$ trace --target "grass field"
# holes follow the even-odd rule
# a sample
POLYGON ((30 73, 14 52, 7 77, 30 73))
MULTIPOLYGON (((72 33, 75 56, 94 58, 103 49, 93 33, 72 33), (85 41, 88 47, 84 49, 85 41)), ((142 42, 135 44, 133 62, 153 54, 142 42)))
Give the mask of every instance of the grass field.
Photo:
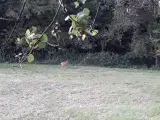
POLYGON ((13 69, 11 65, 1 64, 0 67, 0 120, 160 120, 160 71, 143 70, 129 69, 116 69, 108 68, 92 67, 74 66, 70 66, 65 69, 60 68, 60 66, 44 65, 23 65, 23 69, 17 68, 13 69))

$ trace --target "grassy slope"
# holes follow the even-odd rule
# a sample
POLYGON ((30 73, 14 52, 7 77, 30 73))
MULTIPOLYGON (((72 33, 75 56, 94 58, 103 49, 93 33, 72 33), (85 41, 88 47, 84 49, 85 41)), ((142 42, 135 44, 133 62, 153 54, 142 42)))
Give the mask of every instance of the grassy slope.
POLYGON ((0 115, 1 119, 6 119, 8 120, 17 118, 18 120, 25 119, 31 119, 33 118, 37 120, 42 119, 56 119, 60 118, 62 120, 68 119, 71 120, 135 120, 160 120, 160 72, 158 71, 143 70, 129 69, 117 69, 94 67, 70 66, 66 69, 61 69, 60 66, 44 65, 22 65, 25 67, 23 69, 15 68, 15 70, 12 69, 11 65, 0 64, 0 69, 0 115))

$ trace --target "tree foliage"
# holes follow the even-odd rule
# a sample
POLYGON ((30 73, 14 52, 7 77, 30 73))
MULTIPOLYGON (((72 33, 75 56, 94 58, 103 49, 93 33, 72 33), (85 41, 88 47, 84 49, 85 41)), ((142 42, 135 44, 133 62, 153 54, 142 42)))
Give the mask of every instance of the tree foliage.
POLYGON ((11 21, 0 20, 1 22, 5 22, 6 25, 7 26, 1 29, 1 34, 6 33, 0 36, 3 40, 1 45, 2 51, 5 51, 4 55, 8 56, 13 53, 18 49, 16 48, 21 48, 20 52, 24 49, 30 51, 33 45, 35 50, 31 51, 36 55, 39 49, 46 50, 47 54, 56 50, 50 47, 48 43, 54 47, 58 47, 58 51, 63 50, 67 50, 78 51, 78 55, 82 50, 86 53, 91 52, 112 52, 116 54, 122 55, 129 54, 133 58, 143 58, 143 57, 156 59, 159 55, 159 12, 160 8, 158 0, 117 0, 100 0, 102 1, 94 0, 76 0, 72 1, 68 0, 62 0, 60 4, 62 8, 59 13, 57 17, 56 21, 46 33, 43 37, 45 40, 45 42, 40 40, 40 43, 34 46, 35 41, 39 40, 40 35, 42 35, 43 31, 52 20, 53 17, 59 4, 56 0, 40 0, 28 1, 21 17, 17 24, 17 28, 14 32, 12 37, 5 47, 2 44, 5 40, 5 36, 8 36, 7 33, 10 33, 10 26, 12 26, 18 15, 20 11, 22 5, 22 1, 18 0, 13 2, 12 0, 8 0, 3 2, 0 7, 1 11, 1 16, 4 18, 10 19, 11 21), (12 43, 12 42, 16 40, 18 45, 13 47, 11 53, 6 54, 12 43), (34 34, 36 38, 28 41, 26 36, 30 37, 34 34), (36 32, 32 32, 32 26, 36 26, 36 32), (57 22, 58 29, 55 28, 57 22), (95 21, 95 14, 97 19, 95 21), (96 14, 98 8, 98 14, 96 14), (52 30, 52 35, 50 34, 52 30))

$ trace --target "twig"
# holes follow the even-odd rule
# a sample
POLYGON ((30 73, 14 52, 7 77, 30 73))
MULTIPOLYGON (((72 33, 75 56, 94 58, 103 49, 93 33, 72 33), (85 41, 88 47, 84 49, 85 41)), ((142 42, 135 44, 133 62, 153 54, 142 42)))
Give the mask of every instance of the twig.
POLYGON ((20 13, 17 19, 16 20, 15 24, 10 34, 9 35, 9 36, 3 45, 3 46, 9 41, 13 34, 13 33, 15 30, 17 26, 17 22, 18 22, 24 10, 25 6, 27 2, 27 0, 24 0, 23 3, 23 5, 20 11, 20 13))
POLYGON ((15 21, 17 20, 11 19, 0 17, 0 20, 9 21, 15 21))
POLYGON ((47 42, 48 45, 54 47, 58 47, 60 45, 54 44, 47 42))
POLYGON ((144 6, 145 0, 143 0, 140 8, 142 8, 144 6))
POLYGON ((100 7, 100 2, 97 8, 96 14, 92 23, 91 27, 93 27, 95 23, 97 17, 100 7))
POLYGON ((53 18, 51 22, 43 32, 40 37, 38 41, 37 41, 33 47, 35 47, 38 43, 39 45, 40 40, 48 29, 50 28, 53 23, 54 23, 57 16, 60 10, 61 6, 60 3, 58 7, 58 8, 54 17, 53 18))
POLYGON ((33 50, 33 46, 27 55, 27 52, 24 54, 22 58, 16 66, 12 66, 14 67, 16 67, 20 66, 21 68, 21 65, 27 58, 32 52, 33 50))

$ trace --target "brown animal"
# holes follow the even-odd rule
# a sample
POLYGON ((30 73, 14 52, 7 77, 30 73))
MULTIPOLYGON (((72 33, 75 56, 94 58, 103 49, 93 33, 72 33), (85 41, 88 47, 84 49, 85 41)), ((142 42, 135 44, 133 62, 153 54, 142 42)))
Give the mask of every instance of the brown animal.
POLYGON ((67 59, 66 61, 61 62, 61 66, 62 68, 66 68, 66 67, 68 64, 69 63, 67 59))

